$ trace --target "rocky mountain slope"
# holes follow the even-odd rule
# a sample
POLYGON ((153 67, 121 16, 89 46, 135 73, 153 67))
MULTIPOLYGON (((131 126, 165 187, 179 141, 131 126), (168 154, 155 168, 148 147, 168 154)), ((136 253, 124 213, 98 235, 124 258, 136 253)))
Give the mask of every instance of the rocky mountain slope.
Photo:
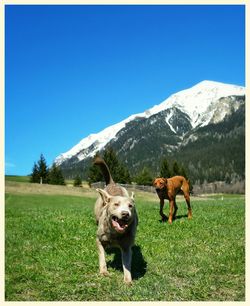
POLYGON ((67 177, 73 177, 78 174, 85 178, 90 162, 95 154, 110 146, 117 152, 118 156, 128 167, 132 175, 138 173, 145 165, 150 169, 153 176, 158 174, 161 159, 166 157, 171 161, 176 160, 185 167, 190 177, 194 180, 223 180, 244 177, 244 148, 245 126, 245 88, 238 86, 209 81, 204 81, 188 89, 184 90, 173 95, 161 103, 142 113, 133 115, 119 123, 109 127, 96 134, 91 134, 67 152, 58 156, 55 161, 60 166, 67 177))

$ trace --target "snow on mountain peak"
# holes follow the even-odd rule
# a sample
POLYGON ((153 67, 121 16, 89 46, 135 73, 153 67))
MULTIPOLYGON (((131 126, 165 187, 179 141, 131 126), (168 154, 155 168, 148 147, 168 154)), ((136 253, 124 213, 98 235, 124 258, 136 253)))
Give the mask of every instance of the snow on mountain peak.
POLYGON ((233 95, 245 95, 245 89, 244 87, 205 80, 188 89, 183 90, 177 93, 172 95, 167 99, 160 104, 155 106, 150 110, 151 114, 154 114, 160 111, 170 108, 174 107, 178 108, 185 113, 189 115, 193 127, 200 125, 206 125, 209 121, 213 114, 213 110, 209 111, 209 107, 211 110, 211 104, 217 101, 221 98, 233 95), (206 121, 203 120, 206 115, 206 121), (211 112, 209 117, 208 112, 211 112))
MULTIPOLYGON (((189 116, 192 124, 193 128, 199 125, 205 125, 209 123, 214 113, 213 104, 221 98, 233 95, 244 95, 246 91, 244 87, 205 80, 188 89, 183 90, 177 93, 172 95, 161 103, 145 111, 145 112, 133 115, 122 121, 106 128, 100 132, 95 134, 91 134, 87 137, 83 139, 76 145, 68 151, 59 155, 55 160, 55 164, 59 165, 66 160, 76 155, 79 161, 87 157, 94 156, 96 152, 100 151, 110 140, 114 138, 119 131, 124 128, 127 123, 137 118, 148 118, 157 113, 164 110, 175 107, 178 108, 189 116), (87 149, 93 146, 92 150, 87 150, 87 149)), ((167 124, 170 118, 166 118, 167 124)))

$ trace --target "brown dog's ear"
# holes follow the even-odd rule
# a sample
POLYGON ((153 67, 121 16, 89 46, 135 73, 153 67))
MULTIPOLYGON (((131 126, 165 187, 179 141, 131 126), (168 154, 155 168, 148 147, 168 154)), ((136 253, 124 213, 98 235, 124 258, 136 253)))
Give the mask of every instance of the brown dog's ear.
POLYGON ((167 185, 167 178, 163 178, 165 185, 167 185))
POLYGON ((108 204, 110 201, 111 197, 105 190, 101 189, 100 190, 99 188, 95 190, 98 191, 100 194, 102 198, 104 205, 108 204))
POLYGON ((156 183, 156 179, 157 179, 158 178, 153 179, 152 184, 154 187, 156 183))

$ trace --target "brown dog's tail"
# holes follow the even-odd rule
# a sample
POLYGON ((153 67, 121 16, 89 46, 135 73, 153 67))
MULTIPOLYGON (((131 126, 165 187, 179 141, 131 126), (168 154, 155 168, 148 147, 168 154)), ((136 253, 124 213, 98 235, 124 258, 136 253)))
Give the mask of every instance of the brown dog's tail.
POLYGON ((94 164, 99 166, 104 177, 106 185, 110 184, 114 184, 114 182, 109 169, 107 165, 103 159, 99 157, 96 157, 94 161, 94 164))

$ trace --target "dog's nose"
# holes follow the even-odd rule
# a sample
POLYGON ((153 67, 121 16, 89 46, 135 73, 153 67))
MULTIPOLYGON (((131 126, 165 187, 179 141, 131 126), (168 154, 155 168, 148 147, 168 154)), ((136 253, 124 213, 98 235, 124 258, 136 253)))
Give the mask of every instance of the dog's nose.
POLYGON ((122 218, 128 218, 129 216, 129 212, 127 211, 123 211, 121 212, 122 218))

